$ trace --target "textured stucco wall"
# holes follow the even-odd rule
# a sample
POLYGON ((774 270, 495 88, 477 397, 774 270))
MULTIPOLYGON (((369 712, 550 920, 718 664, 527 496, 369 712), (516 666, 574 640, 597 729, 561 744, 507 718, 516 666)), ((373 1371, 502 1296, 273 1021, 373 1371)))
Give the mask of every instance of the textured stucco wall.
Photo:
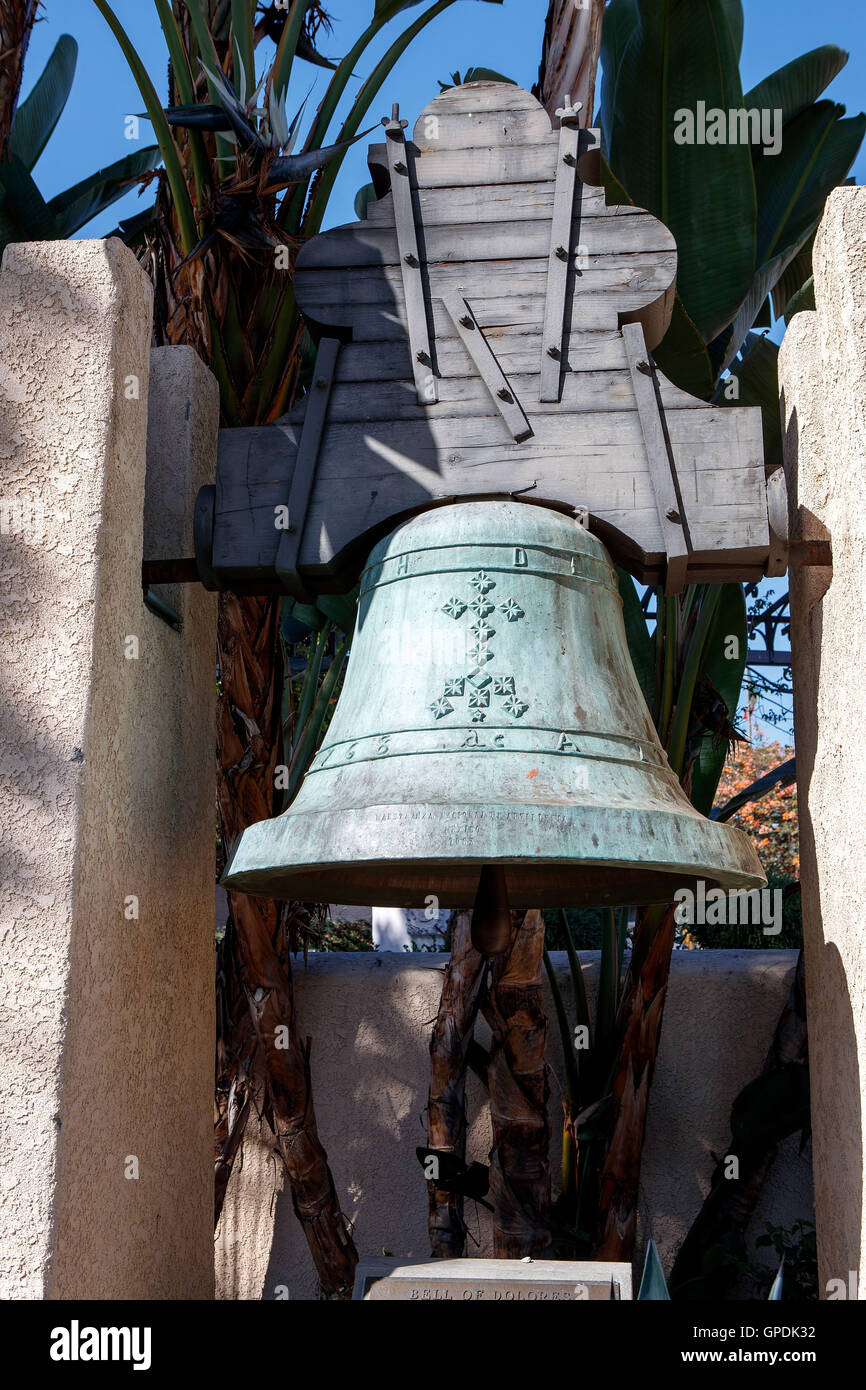
MULTIPOLYGON (((426 1139, 423 1124, 429 1076, 428 1040, 438 1005, 444 954, 360 954, 313 955, 295 971, 295 986, 301 1027, 313 1037, 312 1074, 318 1124, 345 1212, 355 1224, 355 1239, 361 1255, 428 1256, 425 1180, 413 1150, 426 1139)), ((730 1105, 738 1090, 759 1072, 794 974, 795 952, 676 952, 658 1066, 651 1098, 643 1173, 641 1251, 648 1233, 657 1240, 666 1268, 708 1189, 714 1158, 728 1143, 730 1105)), ((267 1130, 250 1121, 241 1170, 232 1176, 217 1240, 217 1297, 273 1300, 283 1286, 295 1300, 316 1297, 315 1273, 267 1130)), ((799 1157, 794 1139, 783 1148, 759 1202, 758 1215, 785 1226, 812 1213, 809 1151, 799 1157)), ((469 1077, 469 1157, 486 1162, 491 1141, 488 1108, 481 1084, 469 1077)), ((551 1104, 553 1173, 559 1169, 558 1099, 563 1087, 561 1051, 550 997, 545 984, 547 1013, 551 1018, 549 1060, 554 1070, 551 1104)), ((466 1220, 481 1246, 468 1245, 467 1255, 492 1256, 488 1214, 469 1203, 466 1220)), ((599 956, 590 952, 580 956, 591 1001, 598 986, 599 956)), ((575 1014, 564 953, 553 955, 570 1018, 575 1014)), ((476 1034, 484 1042, 483 1023, 476 1034)))
MULTIPOLYGON (((0 500, 36 503, 43 529, 15 521, 0 538, 0 854, 2 858, 0 1056, 0 1294, 9 1297, 207 1297, 211 1295, 214 780, 213 776, 215 603, 201 590, 177 596, 187 624, 179 636, 144 608, 140 586, 150 374, 151 291, 133 255, 115 240, 10 246, 0 276, 0 500), (129 1155, 138 1159, 139 1178, 130 1179, 129 1155)), ((215 387, 202 366, 185 354, 154 359, 150 495, 170 499, 164 537, 189 554, 194 488, 213 475, 217 421, 215 387)))
POLYGON ((793 535, 805 538, 832 537, 832 583, 826 570, 794 570, 790 582, 801 854, 818 1242, 821 1286, 859 1270, 859 1298, 866 1298, 866 1271, 860 1261, 865 1236, 863 1110, 866 1087, 866 941, 863 929, 863 899, 866 886, 866 818, 863 814, 863 788, 866 775, 866 514, 862 500, 866 486, 866 188, 841 188, 831 193, 814 248, 816 311, 795 316, 785 336, 780 361, 785 458, 793 535))

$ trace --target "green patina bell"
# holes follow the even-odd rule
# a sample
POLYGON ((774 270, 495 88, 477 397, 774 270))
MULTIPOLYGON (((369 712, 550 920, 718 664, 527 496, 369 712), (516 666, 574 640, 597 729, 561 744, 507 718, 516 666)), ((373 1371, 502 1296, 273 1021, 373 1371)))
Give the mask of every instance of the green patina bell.
POLYGON ((243 832, 223 881, 229 888, 280 898, 419 908, 435 897, 443 908, 473 905, 483 868, 489 869, 477 915, 488 924, 482 949, 500 949, 507 934, 507 907, 642 904, 664 900, 700 879, 724 889, 759 887, 766 882, 751 841, 737 829, 705 819, 689 804, 659 742, 628 653, 616 575, 603 545, 571 518, 546 508, 506 500, 450 504, 403 523, 373 549, 362 577, 358 618, 344 690, 322 746, 289 810, 243 832))

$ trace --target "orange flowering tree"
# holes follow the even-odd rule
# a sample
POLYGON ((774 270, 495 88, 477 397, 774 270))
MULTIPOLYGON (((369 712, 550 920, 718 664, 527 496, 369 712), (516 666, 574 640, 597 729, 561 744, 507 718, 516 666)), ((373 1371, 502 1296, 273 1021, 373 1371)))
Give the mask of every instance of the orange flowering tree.
MULTIPOLYGON (((731 816, 730 822, 747 832, 753 841, 765 872, 774 879, 790 880, 799 878, 799 852, 797 790, 795 784, 787 787, 776 786, 759 799, 747 803, 731 816)), ((725 763, 716 796, 716 807, 722 807, 749 786, 795 755, 794 750, 777 742, 740 743, 725 763)))

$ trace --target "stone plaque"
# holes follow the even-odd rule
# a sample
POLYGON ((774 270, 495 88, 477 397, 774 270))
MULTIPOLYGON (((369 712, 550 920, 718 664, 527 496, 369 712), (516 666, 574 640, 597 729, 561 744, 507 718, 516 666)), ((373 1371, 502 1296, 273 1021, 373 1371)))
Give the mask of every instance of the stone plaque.
POLYGON ((486 1301, 509 1302, 630 1300, 632 1296, 631 1265, 623 1263, 582 1262, 546 1260, 509 1260, 453 1259, 418 1261, 383 1258, 361 1259, 357 1267, 353 1298, 367 1301, 486 1301))

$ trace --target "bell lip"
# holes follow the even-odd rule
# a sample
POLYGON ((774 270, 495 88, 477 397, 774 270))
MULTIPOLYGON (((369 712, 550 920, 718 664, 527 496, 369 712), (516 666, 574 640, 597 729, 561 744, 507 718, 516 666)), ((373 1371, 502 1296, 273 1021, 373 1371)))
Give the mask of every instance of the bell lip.
MULTIPOLYGON (((493 842, 495 808, 488 807, 487 841, 470 854, 455 854, 454 842, 436 854, 428 843, 414 855, 396 837, 375 856, 363 856, 350 843, 352 830, 370 842, 373 826, 364 824, 364 812, 407 810, 399 806, 361 808, 354 812, 308 812, 294 817, 291 812, 248 828, 237 843, 219 883, 227 889, 280 900, 333 901, 396 907, 423 907, 431 894, 445 907, 471 906, 480 869, 489 865, 527 871, 525 892, 508 891, 514 906, 633 905, 672 901, 674 887, 691 887, 702 879, 707 887, 728 891, 762 889, 768 882, 750 838, 739 828, 704 819, 698 813, 607 809, 617 822, 621 845, 635 844, 638 854, 561 853, 561 845, 544 847, 545 835, 533 835, 539 851, 533 855, 496 852, 493 842), (651 818, 661 831, 674 829, 678 857, 652 859, 647 838, 659 849, 664 834, 648 837, 627 824, 634 817, 651 818), (295 857, 290 864, 280 857, 280 843, 290 844, 298 856, 304 838, 309 847, 344 842, 347 852, 338 858, 295 857), (570 885, 593 872, 611 875, 612 883, 592 899, 570 885), (647 885, 659 881, 658 894, 617 893, 616 875, 647 885), (389 880, 396 884, 402 876, 420 879, 414 887, 389 889, 389 880), (466 877, 459 892, 440 887, 450 878, 466 877), (541 888, 541 880, 555 877, 559 869, 559 884, 541 888), (376 875, 375 887, 356 882, 368 875, 376 875), (539 879, 538 889, 531 886, 533 876, 539 879)), ((592 837, 579 825, 581 811, 597 818, 597 808, 570 807, 575 819, 570 842, 589 849, 592 837)), ((527 806, 527 825, 539 807, 527 806)), ((422 807, 434 812, 443 806, 422 807)))

